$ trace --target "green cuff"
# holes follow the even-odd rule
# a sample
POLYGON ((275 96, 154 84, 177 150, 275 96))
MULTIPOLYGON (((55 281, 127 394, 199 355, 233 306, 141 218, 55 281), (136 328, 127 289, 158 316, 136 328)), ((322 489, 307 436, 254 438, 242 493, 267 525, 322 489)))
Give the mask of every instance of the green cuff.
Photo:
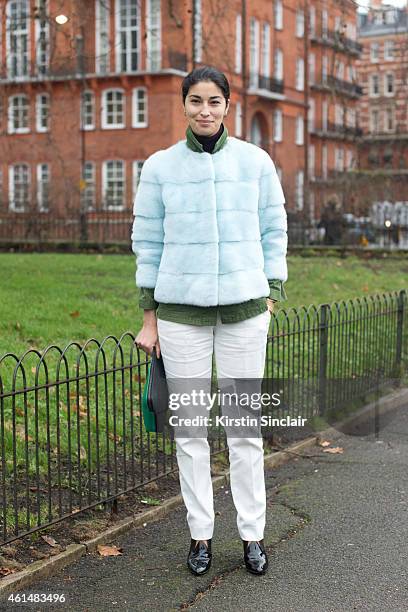
POLYGON ((159 303, 155 301, 154 296, 154 288, 140 288, 139 301, 139 308, 146 310, 153 310, 151 309, 157 310, 159 303))
POLYGON ((283 301, 287 300, 287 296, 284 287, 283 281, 279 280, 268 280, 270 291, 269 298, 276 301, 283 301))

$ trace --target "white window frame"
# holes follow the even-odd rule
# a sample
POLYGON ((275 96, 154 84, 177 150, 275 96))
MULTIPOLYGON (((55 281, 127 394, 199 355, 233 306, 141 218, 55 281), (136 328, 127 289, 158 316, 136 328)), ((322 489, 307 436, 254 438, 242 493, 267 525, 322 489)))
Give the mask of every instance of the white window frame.
POLYGON ((283 30, 283 4, 282 0, 275 0, 274 3, 274 26, 276 30, 283 30))
POLYGON ((36 131, 42 133, 48 132, 50 128, 50 96, 47 92, 43 92, 36 95, 36 131), (46 113, 46 126, 41 125, 42 121, 42 113, 44 108, 46 113), (44 98, 46 99, 46 103, 43 102, 44 98))
POLYGON ((95 210, 96 206, 96 166, 95 162, 89 161, 85 161, 82 170, 82 183, 83 187, 81 190, 81 194, 80 198, 81 202, 81 210, 86 211, 91 211, 95 210))
POLYGON ((96 51, 95 58, 95 70, 97 74, 106 74, 110 72, 110 54, 111 50, 110 43, 110 12, 109 7, 106 6, 106 0, 95 0, 95 47, 96 51))
POLYGON ((124 129, 126 121, 126 98, 124 90, 119 88, 111 88, 102 91, 102 97, 101 120, 101 125, 102 129, 124 129), (123 121, 112 124, 107 123, 108 116, 107 99, 109 93, 118 93, 122 94, 123 117, 123 121))
POLYGON ((143 87, 138 87, 133 89, 132 94, 132 128, 144 128, 148 127, 148 95, 147 88, 143 87), (144 109, 139 108, 140 101, 140 94, 143 94, 142 100, 144 107, 144 109), (138 114, 143 114, 144 116, 141 120, 138 114))
POLYGON ((324 10, 323 8, 321 18, 322 16, 322 38, 327 38, 328 32, 328 12, 325 8, 324 10))
POLYGON ((344 76, 345 66, 343 62, 342 61, 338 61, 337 68, 337 78, 341 80, 344 80, 344 76))
POLYGON ((344 170, 344 149, 341 147, 336 147, 335 150, 335 170, 339 172, 343 172, 344 170))
POLYGON ((102 204, 103 210, 110 211, 120 211, 125 210, 126 194, 126 164, 124 160, 114 159, 116 160, 107 160, 102 163, 102 204), (106 202, 106 196, 108 184, 108 165, 112 163, 117 164, 121 164, 123 171, 122 177, 123 187, 123 195, 122 204, 118 205, 112 205, 108 206, 106 202))
POLYGON ((299 146, 303 146, 304 144, 304 119, 303 115, 297 115, 296 120, 296 127, 295 144, 299 146))
POLYGON ((328 75, 328 57, 327 55, 323 55, 322 58, 322 83, 325 84, 327 83, 328 75))
POLYGON ((325 98, 322 102, 322 129, 325 133, 327 131, 328 127, 329 107, 328 101, 325 98))
POLYGON ((387 61, 393 61, 395 58, 395 45, 394 40, 391 39, 384 42, 384 60, 387 61))
POLYGON ((295 86, 297 91, 304 91, 304 60, 301 56, 296 59, 296 84, 295 86))
POLYGON ((328 151, 327 144, 323 144, 322 147, 322 177, 325 181, 326 180, 328 176, 328 151))
POLYGON ((378 73, 371 73, 369 79, 369 96, 372 97, 379 97, 380 95, 381 84, 380 83, 380 74, 378 73), (375 91, 374 84, 376 78, 377 82, 377 91, 375 91))
POLYGON ((39 212, 49 212, 50 185, 50 167, 48 163, 39 163, 36 167, 37 189, 37 204, 39 212), (47 194, 48 201, 44 204, 44 198, 47 194), (46 194, 45 189, 47 183, 48 193, 46 194), (44 170, 46 175, 46 180, 44 180, 44 170))
POLYGON ((296 210, 303 210, 304 204, 304 170, 299 170, 296 174, 295 197, 295 206, 296 210))
POLYGON ((387 107, 383 109, 383 124, 384 128, 383 131, 389 133, 394 133, 395 131, 396 126, 395 115, 395 107, 387 107), (389 113, 391 113, 392 119, 392 127, 390 128, 388 124, 389 113))
POLYGON ((308 170, 309 178, 313 180, 315 177, 315 145, 313 144, 309 144, 308 151, 308 170))
POLYGON ((372 42, 370 45, 370 62, 375 63, 379 61, 380 51, 380 43, 378 42, 372 42))
POLYGON ((31 184, 31 170, 29 165, 25 163, 17 163, 9 166, 9 208, 10 212, 25 212, 29 207, 30 202, 31 184), (26 181, 27 189, 27 199, 22 207, 16 206, 15 199, 15 174, 18 167, 26 171, 27 183, 26 181))
POLYGON ((315 6, 310 6, 309 9, 309 33, 311 38, 314 38, 316 31, 316 10, 315 6))
POLYGON ((308 119, 308 129, 309 133, 313 132, 315 128, 315 114, 316 116, 315 110, 316 106, 314 98, 309 98, 308 119))
POLYGON ((265 77, 270 78, 270 24, 265 21, 262 25, 262 44, 261 67, 261 74, 265 77))
POLYGON ((394 72, 390 71, 387 71, 384 75, 384 95, 388 97, 392 97, 395 96, 395 76, 394 72), (388 93, 388 77, 392 75, 392 91, 388 93))
POLYGON ((315 71, 316 63, 316 57, 314 53, 310 53, 309 56, 308 60, 309 68, 309 85, 313 85, 315 82, 315 75, 316 69, 315 71))
POLYGON ((344 107, 339 103, 335 103, 335 124, 339 126, 343 126, 344 124, 344 107))
POLYGON ((239 138, 242 137, 242 103, 239 101, 236 102, 235 111, 235 136, 239 138))
MULTIPOLYGON (((29 97, 25 94, 16 94, 9 97, 8 102, 8 134, 25 134, 30 132, 30 102, 29 97), (27 126, 19 127, 15 127, 14 121, 13 104, 16 99, 26 100, 26 104, 27 112, 26 116, 27 118, 27 126)), ((24 112, 21 110, 20 114, 24 112)))
POLYGON ((140 176, 143 165, 145 160, 134 160, 132 163, 132 200, 133 204, 136 196, 137 190, 140 180, 140 176))
POLYGON ((202 4, 201 0, 193 0, 194 4, 194 56, 195 62, 202 62, 203 49, 202 28, 202 4))
POLYGON ((304 37, 305 23, 305 17, 304 12, 302 9, 298 8, 296 11, 296 37, 300 38, 304 37))
POLYGON ((161 0, 146 0, 146 32, 147 36, 146 41, 146 65, 147 71, 156 72, 162 69, 162 35, 161 12, 161 0))
POLYGON ((259 73, 260 65, 259 67, 260 45, 260 32, 259 21, 253 17, 251 17, 250 22, 250 46, 249 69, 250 74, 249 77, 249 83, 250 87, 257 88, 259 85, 259 73))
POLYGON ((379 133, 381 130, 381 114, 379 109, 377 108, 370 108, 369 122, 370 124, 370 132, 374 134, 379 133), (376 117, 377 121, 375 123, 374 117, 376 117))
POLYGON ((30 4, 29 0, 9 0, 6 4, 6 50, 7 72, 7 77, 16 81, 26 80, 29 76, 30 68, 30 50, 31 46, 30 27, 30 4), (16 27, 11 24, 11 8, 13 4, 21 5, 23 1, 25 4, 25 12, 26 16, 25 25, 21 20, 17 20, 19 27, 16 27), (12 53, 12 35, 15 39, 15 45, 13 45, 16 49, 15 53, 12 53))
POLYGON ((236 16, 235 37, 235 73, 240 74, 242 71, 242 16, 239 12, 236 16))
POLYGON ((346 152, 346 168, 347 170, 351 170, 353 168, 354 164, 354 159, 353 152, 351 149, 347 149, 346 152))
POLYGON ((283 142, 283 113, 281 108, 275 108, 273 116, 273 129, 274 127, 273 136, 275 142, 283 142))
POLYGON ((283 59, 283 51, 280 47, 275 49, 274 58, 274 75, 275 79, 282 81, 283 81, 283 76, 284 72, 283 67, 284 60, 283 59))
POLYGON ((95 94, 93 90, 86 90, 81 93, 80 104, 80 121, 81 129, 86 131, 95 130, 95 94), (88 117, 88 114, 85 114, 85 104, 91 104, 91 113, 90 115, 92 120, 89 124, 84 122, 84 117, 88 117), (85 102, 84 100, 85 96, 90 96, 90 102, 85 102))
POLYGON ((36 59, 35 70, 37 75, 46 75, 49 71, 49 59, 50 37, 49 12, 48 0, 37 0, 37 13, 40 17, 35 19, 35 51, 36 59))
POLYGON ((141 62, 141 12, 139 0, 116 0, 115 9, 115 33, 116 37, 115 41, 116 57, 116 71, 119 73, 135 73, 140 70, 141 62), (125 7, 129 6, 129 10, 136 9, 137 21, 136 26, 129 25, 130 19, 128 19, 128 23, 124 26, 121 25, 121 5, 123 1, 125 7), (132 49, 131 45, 134 32, 136 35, 136 47, 132 49), (122 35, 123 33, 126 41, 126 48, 123 50, 123 40, 122 35), (136 61, 136 65, 134 68, 132 65, 134 58, 136 61), (125 58, 124 67, 122 63, 123 56, 125 58))

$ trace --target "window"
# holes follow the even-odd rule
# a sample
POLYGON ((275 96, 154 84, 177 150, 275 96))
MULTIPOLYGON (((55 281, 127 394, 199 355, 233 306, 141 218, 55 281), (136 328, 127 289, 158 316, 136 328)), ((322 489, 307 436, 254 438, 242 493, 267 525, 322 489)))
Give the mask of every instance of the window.
POLYGON ((354 164, 354 160, 353 151, 349 149, 346 152, 346 168, 349 170, 353 168, 354 164))
POLYGON ((337 65, 337 78, 341 80, 344 80, 344 75, 345 67, 343 62, 339 61, 337 65))
POLYGON ((348 66, 347 67, 347 71, 348 81, 352 83, 356 81, 355 71, 355 67, 354 65, 350 65, 348 66))
POLYGON ((344 118, 344 109, 342 105, 337 103, 335 105, 335 122, 337 126, 343 126, 344 118))
POLYGON ((140 4, 139 0, 116 0, 116 68, 117 72, 136 72, 140 66, 140 4))
POLYGON ((270 76, 270 27, 268 23, 263 23, 262 28, 262 54, 261 73, 263 76, 268 77, 270 76))
POLYGON ((315 66, 316 62, 315 59, 315 55, 314 53, 310 53, 309 58, 309 84, 312 85, 315 83, 315 66))
POLYGON ((30 11, 29 0, 10 0, 6 6, 6 42, 7 74, 8 78, 13 79, 23 78, 29 76, 30 25, 29 15, 30 11))
POLYGON ((322 58, 322 83, 325 84, 327 83, 328 71, 328 57, 327 55, 323 55, 322 58))
POLYGON ((258 87, 259 77, 259 22, 255 18, 251 18, 250 23, 250 77, 249 81, 250 87, 258 87))
POLYGON ((299 170, 296 175, 296 183, 295 200, 296 210, 303 210, 304 200, 304 170, 299 170))
POLYGON ((371 74, 370 77, 370 96, 373 97, 379 96, 380 92, 379 75, 377 74, 371 74))
POLYGON ((241 14, 236 14, 236 27, 235 50, 235 72, 239 74, 242 72, 242 18, 241 14))
POLYGON ((303 145, 304 143, 304 119, 302 115, 298 115, 296 119, 296 145, 303 145))
POLYGON ((341 28, 341 20, 340 16, 336 15, 335 17, 334 28, 335 32, 339 32, 341 28))
POLYGON ((45 163, 37 164, 37 202, 38 208, 40 212, 49 212, 49 198, 50 176, 49 165, 45 163))
POLYGON ((48 13, 47 0, 39 0, 37 3, 37 14, 38 16, 35 20, 35 44, 36 66, 36 75, 44 75, 48 73, 49 65, 49 17, 48 13))
POLYGON ((17 164, 9 167, 9 205, 10 211, 17 212, 21 212, 28 210, 30 198, 30 185, 31 181, 30 172, 30 167, 26 164, 17 164))
POLYGON ((392 73, 386 73, 384 77, 384 94, 387 96, 393 96, 395 93, 394 78, 394 74, 392 73))
POLYGON ((327 38, 328 30, 328 13, 326 9, 322 10, 322 36, 323 38, 327 38))
POLYGON ((102 96, 102 129, 119 129, 125 127, 125 99, 123 91, 118 89, 114 89, 112 90, 104 90, 102 96))
POLYGON ((375 43, 371 43, 370 48, 370 56, 371 62, 378 62, 379 60, 379 50, 380 46, 378 42, 373 42, 375 43))
POLYGON ((343 148, 336 148, 335 151, 335 167, 336 171, 340 172, 344 171, 344 152, 343 148))
POLYGON ((392 61, 394 58, 394 42, 393 40, 389 40, 385 42, 384 47, 384 59, 387 61, 392 61))
POLYGON ((147 0, 146 9, 146 31, 147 35, 146 44, 146 62, 148 71, 157 71, 161 69, 161 49, 162 45, 161 38, 161 0, 147 0))
POLYGON ((275 108, 273 117, 274 123, 274 141, 277 142, 282 142, 283 136, 283 119, 282 110, 280 109, 276 109, 275 108))
POLYGON ((328 154, 327 145, 323 143, 322 150, 322 176, 324 180, 326 180, 328 175, 328 154))
POLYGON ((310 178, 313 179, 315 178, 315 146, 312 144, 309 145, 308 154, 308 173, 310 178))
POLYGON ((312 98, 309 99, 308 118, 308 130, 309 132, 313 132, 315 128, 315 100, 312 98))
POLYGON ((296 36, 300 38, 304 36, 304 29, 305 19, 303 10, 299 9, 297 9, 296 16, 296 36))
POLYGON ((45 132, 49 130, 49 120, 50 116, 49 99, 49 93, 42 93, 36 95, 36 128, 37 132, 45 132))
POLYGON ((395 130, 395 115, 394 108, 391 107, 384 110, 384 131, 389 132, 394 132, 395 130))
POLYGON ((352 23, 350 23, 347 25, 347 29, 348 35, 349 36, 351 40, 356 40, 357 36, 357 32, 356 25, 352 23))
POLYGON ((274 5, 274 19, 275 29, 282 30, 283 28, 283 5, 282 0, 275 0, 274 5))
POLYGON ((143 127, 147 127, 148 123, 147 91, 145 88, 133 88, 132 111, 132 127, 138 128, 143 127))
POLYGON ((22 95, 16 95, 9 98, 8 117, 8 133, 29 133, 29 101, 26 95, 20 94, 22 95))
POLYGON ((311 38, 315 38, 316 24, 316 9, 314 6, 310 6, 309 11, 309 33, 311 38))
POLYGON ((378 109, 371 109, 370 112, 370 131, 373 133, 378 133, 380 130, 380 114, 378 109))
POLYGON ((328 104, 327 100, 323 100, 322 103, 322 129, 325 133, 326 132, 328 127, 328 104))
POLYGON ((135 160, 132 164, 132 176, 133 180, 132 185, 133 185, 132 198, 133 204, 135 199, 137 190, 139 183, 141 172, 144 162, 143 160, 135 160))
POLYGON ((81 102, 81 129, 88 130, 95 129, 95 99, 93 91, 89 90, 82 93, 81 102))
POLYGON ((242 106, 241 102, 238 101, 236 104, 235 115, 235 136, 238 137, 242 137, 242 106))
POLYGON ((279 80, 283 80, 283 53, 281 49, 276 47, 274 57, 274 77, 279 80))
POLYGON ((92 162, 86 162, 83 166, 82 174, 81 197, 81 210, 86 211, 93 210, 95 207, 96 183, 95 176, 95 164, 92 162))
POLYGON ((347 107, 345 116, 346 120, 346 125, 349 127, 355 127, 356 123, 356 112, 355 108, 347 107))
POLYGON ((196 62, 202 62, 202 5, 201 0, 194 0, 194 58, 196 62))
POLYGON ((395 23, 396 19, 396 13, 395 9, 387 9, 385 12, 385 19, 384 19, 386 24, 391 24, 395 23))
POLYGON ((103 205, 104 210, 123 210, 125 203, 125 165, 123 160, 111 160, 103 162, 102 171, 103 205))
POLYGON ((297 58, 296 65, 296 88, 299 92, 304 90, 304 62, 303 58, 297 58))
POLYGON ((97 74, 107 74, 110 70, 110 43, 109 39, 110 25, 110 10, 106 0, 96 0, 95 10, 96 32, 95 49, 96 47, 95 68, 97 74))

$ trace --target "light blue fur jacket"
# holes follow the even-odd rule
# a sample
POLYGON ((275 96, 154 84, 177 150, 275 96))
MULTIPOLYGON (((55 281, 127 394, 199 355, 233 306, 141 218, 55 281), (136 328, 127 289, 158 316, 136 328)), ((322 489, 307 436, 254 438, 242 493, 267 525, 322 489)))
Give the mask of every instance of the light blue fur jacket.
POLYGON ((229 136, 224 146, 216 153, 196 152, 188 147, 185 140, 151 155, 143 165, 134 204, 134 220, 131 237, 133 250, 137 259, 136 283, 138 287, 154 288, 154 298, 157 302, 209 306, 239 303, 255 298, 268 297, 270 292, 268 279, 287 280, 287 215, 284 207, 285 199, 273 161, 265 151, 255 145, 229 136))

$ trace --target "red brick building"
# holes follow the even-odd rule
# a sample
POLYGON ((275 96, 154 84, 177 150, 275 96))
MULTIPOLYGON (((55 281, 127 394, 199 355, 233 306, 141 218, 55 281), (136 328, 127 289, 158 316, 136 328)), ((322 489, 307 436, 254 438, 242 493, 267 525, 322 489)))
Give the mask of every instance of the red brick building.
POLYGON ((364 188, 365 199, 367 203, 387 200, 392 202, 408 200, 408 16, 407 9, 399 9, 390 5, 382 4, 380 0, 373 0, 368 13, 360 16, 359 31, 359 41, 364 48, 357 64, 359 79, 363 87, 364 94, 360 101, 359 109, 360 123, 364 133, 360 146, 360 175, 367 178, 364 188))
POLYGON ((150 0, 1 0, 0 67, 0 238, 52 237, 62 239, 69 237, 105 240, 128 239, 132 205, 143 160, 150 154, 183 138, 186 126, 180 91, 182 78, 195 66, 208 63, 225 71, 231 83, 231 108, 226 124, 231 135, 249 140, 266 149, 275 161, 284 186, 288 211, 318 217, 323 204, 334 195, 342 200, 337 180, 355 165, 357 129, 355 107, 361 91, 356 81, 355 63, 361 49, 356 41, 356 8, 353 0, 273 0, 194 1, 179 3, 150 0))

